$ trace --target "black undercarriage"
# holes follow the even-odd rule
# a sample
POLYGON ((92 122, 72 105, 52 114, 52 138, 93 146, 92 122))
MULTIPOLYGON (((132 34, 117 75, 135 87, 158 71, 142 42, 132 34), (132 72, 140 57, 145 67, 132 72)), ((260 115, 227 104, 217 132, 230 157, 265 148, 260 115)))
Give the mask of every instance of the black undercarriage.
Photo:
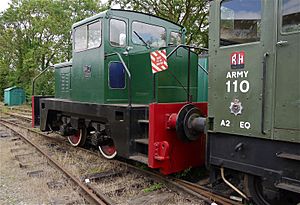
MULTIPOLYGON (((292 143, 265 139, 228 134, 214 133, 209 133, 207 146, 208 152, 207 160, 213 170, 219 170, 214 168, 224 167, 231 170, 235 170, 246 174, 249 188, 257 190, 247 190, 253 193, 253 191, 260 192, 262 200, 254 200, 259 204, 263 203, 263 200, 267 200, 269 204, 296 204, 300 202, 300 163, 299 159, 300 153, 300 145, 296 143, 292 143), (288 200, 287 197, 289 192, 294 193, 288 200), (286 195, 283 198, 282 194, 286 195), (290 200, 291 203, 287 203, 290 200)), ((212 176, 217 175, 213 173, 212 176)))
MULTIPOLYGON (((71 101, 53 98, 49 98, 45 99, 41 99, 40 106, 41 115, 40 128, 42 131, 59 130, 65 135, 70 135, 74 133, 72 132, 86 126, 89 130, 94 129, 98 132, 98 136, 103 135, 111 137, 118 151, 119 156, 127 158, 135 154, 136 150, 136 145, 135 140, 147 137, 148 130, 143 127, 139 122, 139 121, 148 119, 148 106, 144 105, 134 105, 130 106, 124 105, 117 105, 95 104, 71 101)), ((93 136, 91 141, 98 141, 93 136)))

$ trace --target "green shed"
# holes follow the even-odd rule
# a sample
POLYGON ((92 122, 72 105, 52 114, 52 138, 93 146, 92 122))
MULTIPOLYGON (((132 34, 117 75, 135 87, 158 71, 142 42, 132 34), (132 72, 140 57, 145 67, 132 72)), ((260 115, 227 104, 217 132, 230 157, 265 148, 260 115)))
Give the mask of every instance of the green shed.
POLYGON ((208 55, 200 55, 198 59, 198 86, 197 101, 200 102, 204 102, 208 101, 208 55))
POLYGON ((23 89, 15 86, 9 88, 6 88, 4 91, 4 104, 10 106, 16 105, 20 105, 24 103, 25 101, 25 93, 23 89))

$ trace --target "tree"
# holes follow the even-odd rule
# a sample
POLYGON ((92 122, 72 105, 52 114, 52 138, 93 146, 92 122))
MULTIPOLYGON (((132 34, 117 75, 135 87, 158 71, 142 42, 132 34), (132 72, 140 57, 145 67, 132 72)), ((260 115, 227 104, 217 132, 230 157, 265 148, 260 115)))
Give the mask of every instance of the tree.
POLYGON ((187 29, 187 44, 195 44, 201 46, 208 47, 208 0, 142 0, 144 1, 136 0, 109 0, 109 5, 120 5, 121 9, 126 9, 138 11, 153 14, 166 19, 170 20, 183 26, 187 29))
MULTIPOLYGON (((50 0, 12 0, 10 6, 7 10, 0 14, 0 71, 1 77, 0 88, 2 92, 5 87, 16 85, 24 88, 27 94, 31 95, 31 82, 34 76, 49 66, 59 62, 67 61, 72 58, 71 28, 72 24, 96 13, 102 10, 97 0, 74 0, 70 1, 50 0)), ((53 71, 49 71, 41 80, 42 85, 38 86, 37 93, 45 92, 49 94, 53 94, 54 90, 53 79, 53 71)))

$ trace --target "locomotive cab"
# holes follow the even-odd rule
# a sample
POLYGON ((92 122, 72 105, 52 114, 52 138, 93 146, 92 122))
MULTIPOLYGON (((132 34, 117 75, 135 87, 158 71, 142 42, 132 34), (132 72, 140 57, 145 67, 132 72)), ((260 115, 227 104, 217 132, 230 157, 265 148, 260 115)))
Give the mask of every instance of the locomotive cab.
POLYGON ((49 130, 58 131, 67 138, 73 146, 93 146, 98 147, 102 155, 109 159, 117 156, 142 162, 153 168, 158 168, 164 175, 180 171, 193 166, 200 166, 204 164, 205 136, 201 130, 185 129, 186 125, 191 125, 194 120, 196 124, 204 124, 203 120, 195 121, 194 118, 205 116, 207 111, 207 103, 190 103, 197 98, 197 78, 198 56, 188 47, 182 45, 184 41, 185 29, 181 26, 164 19, 147 14, 136 12, 111 9, 103 12, 74 24, 72 28, 73 34, 73 55, 72 62, 64 63, 55 65, 55 97, 41 100, 40 106, 41 112, 41 121, 40 130, 45 131, 49 130), (154 68, 150 54, 159 55, 160 62, 164 61, 161 72, 154 72, 154 68))
MULTIPOLYGON (((184 35, 184 30, 181 26, 153 16, 135 12, 116 10, 108 10, 79 22, 73 25, 73 57, 71 75, 74 79, 70 87, 72 100, 109 104, 126 104, 130 99, 132 104, 148 104, 153 101, 152 73, 149 55, 150 51, 166 48, 168 53, 178 45, 183 43, 184 35)), ((161 74, 157 80, 160 85, 158 88, 158 101, 163 102, 181 102, 185 91, 175 88, 179 86, 171 87, 175 82, 167 82, 161 78, 166 78, 166 74, 161 74), (166 89, 174 93, 171 95, 161 95, 161 90, 164 94, 166 89)), ((182 49, 178 49, 178 55, 173 55, 169 61, 176 61, 177 65, 175 63, 171 66, 175 73, 179 72, 176 76, 180 80, 187 81, 179 75, 183 73, 181 68, 185 66, 180 58, 186 57, 187 53, 182 49)), ((194 54, 192 60, 195 67, 196 56, 194 54)), ((196 83, 196 75, 192 81, 196 83)))

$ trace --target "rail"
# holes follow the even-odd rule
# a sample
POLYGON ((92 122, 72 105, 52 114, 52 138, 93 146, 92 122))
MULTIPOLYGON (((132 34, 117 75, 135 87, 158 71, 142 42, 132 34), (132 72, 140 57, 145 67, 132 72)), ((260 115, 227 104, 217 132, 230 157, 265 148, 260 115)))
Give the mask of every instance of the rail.
POLYGON ((124 68, 129 79, 128 82, 128 105, 130 108, 132 103, 131 96, 131 74, 126 65, 121 55, 117 52, 112 52, 114 53, 106 54, 105 57, 109 57, 112 56, 117 55, 121 62, 124 68))
MULTIPOLYGON (((149 177, 151 177, 165 183, 166 185, 180 190, 188 193, 200 199, 204 200, 205 204, 211 204, 215 201, 217 204, 230 205, 241 205, 241 203, 228 198, 225 196, 221 195, 213 190, 209 188, 193 183, 179 179, 169 176, 167 177, 155 171, 146 170, 139 167, 135 165, 135 166, 127 162, 121 161, 115 161, 122 165, 126 166, 129 170, 134 170, 149 177)), ((67 173, 72 176, 71 179, 76 184, 80 184, 79 186, 86 192, 91 200, 96 204, 103 204, 103 200, 105 204, 115 204, 101 192, 94 192, 92 187, 82 183, 74 176, 70 173, 67 173)), ((53 137, 46 134, 40 132, 34 129, 20 125, 14 122, 2 119, 0 119, 0 124, 1 124, 13 130, 21 135, 25 133, 50 139, 54 139, 53 137)), ((98 154, 92 151, 83 148, 77 147, 79 150, 91 153, 92 154, 98 156, 98 154)), ((58 162, 53 164, 61 165, 58 162)))
POLYGON ((18 125, 15 123, 0 119, 0 124, 13 131, 23 138, 26 141, 34 147, 53 164, 56 168, 60 170, 70 179, 84 191, 87 195, 94 203, 95 204, 104 205, 108 205, 113 204, 111 200, 109 199, 102 193, 97 192, 97 193, 84 184, 74 176, 68 171, 61 166, 59 162, 58 162, 54 159, 40 147, 24 135, 26 134, 21 133, 20 129, 23 129, 30 133, 30 132, 38 134, 41 134, 28 128, 18 125))
MULTIPOLYGON (((173 73, 173 72, 168 69, 168 71, 172 76, 181 86, 186 92, 187 94, 187 102, 191 102, 192 100, 190 94, 190 73, 191 67, 190 63, 191 53, 191 49, 194 49, 208 51, 208 49, 203 47, 199 47, 182 44, 179 45, 178 45, 167 55, 167 59, 168 59, 180 48, 187 48, 188 50, 188 66, 187 83, 187 90, 182 84, 176 77, 173 73)), ((153 74, 153 101, 156 102, 156 74, 157 73, 153 74)))

